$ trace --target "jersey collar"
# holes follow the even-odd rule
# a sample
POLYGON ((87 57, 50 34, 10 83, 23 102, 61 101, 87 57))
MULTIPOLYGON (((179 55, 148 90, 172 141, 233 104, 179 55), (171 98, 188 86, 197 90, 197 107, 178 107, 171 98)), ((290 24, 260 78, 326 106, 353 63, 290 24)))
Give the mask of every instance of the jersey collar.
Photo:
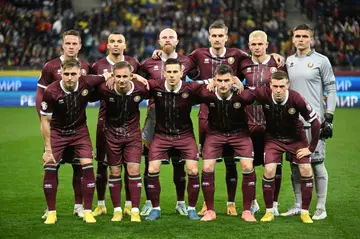
MULTIPOLYGON (((60 86, 63 91, 67 94, 70 94, 73 93, 67 90, 63 87, 63 80, 60 80, 60 86)), ((76 86, 73 92, 77 91, 79 86, 79 79, 76 84, 76 86)))
MULTIPOLYGON (((281 101, 281 105, 285 105, 287 103, 289 96, 289 92, 287 89, 285 99, 282 103, 281 101)), ((271 93, 272 99, 274 103, 274 104, 278 104, 280 103, 276 102, 273 96, 273 93, 271 93)))
POLYGON ((178 88, 173 91, 170 90, 167 86, 166 81, 164 82, 166 91, 169 92, 178 93, 180 90, 182 86, 182 80, 180 80, 180 83, 178 88))
POLYGON ((312 48, 311 51, 304 56, 298 56, 297 52, 295 53, 295 57, 302 57, 309 56, 315 52, 314 48, 313 50, 312 48))
MULTIPOLYGON (((114 64, 116 63, 111 60, 109 54, 106 58, 106 59, 110 65, 113 65, 111 66, 116 65, 114 64)), ((125 61, 125 57, 123 54, 121 61, 125 61)))
POLYGON ((227 51, 226 47, 224 47, 224 51, 220 56, 216 56, 216 55, 212 53, 212 49, 214 48, 210 47, 209 50, 209 51, 211 55, 211 56, 216 58, 217 57, 224 57, 226 53, 226 49, 227 51))
MULTIPOLYGON (((215 95, 217 96, 218 100, 222 100, 224 99, 220 96, 219 95, 217 92, 217 87, 215 87, 215 95)), ((231 99, 233 95, 233 91, 231 91, 230 95, 224 100, 230 100, 231 99)))
POLYGON ((269 60, 270 62, 271 57, 272 56, 268 55, 266 60, 261 63, 254 61, 255 60, 251 57, 252 62, 256 65, 263 64, 264 65, 268 64, 269 60))
POLYGON ((178 57, 178 53, 176 51, 172 52, 169 56, 165 57, 162 53, 160 57, 161 59, 161 60, 165 62, 166 60, 171 58, 172 59, 177 59, 178 57))
MULTIPOLYGON (((126 94, 127 95, 133 94, 131 93, 133 92, 135 87, 133 82, 131 81, 130 80, 131 88, 126 94)), ((115 92, 119 95, 123 95, 117 91, 116 87, 114 87, 115 92)))

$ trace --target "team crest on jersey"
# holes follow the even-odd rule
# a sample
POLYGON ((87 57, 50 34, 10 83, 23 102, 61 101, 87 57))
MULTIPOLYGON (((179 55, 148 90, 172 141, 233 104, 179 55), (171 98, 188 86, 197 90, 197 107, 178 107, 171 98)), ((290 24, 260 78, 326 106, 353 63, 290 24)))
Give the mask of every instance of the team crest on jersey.
POLYGON ((141 97, 139 96, 135 96, 134 99, 135 102, 139 102, 141 99, 141 97))
POLYGON ((289 65, 289 67, 293 67, 294 66, 294 62, 291 62, 289 65))
POLYGON ((81 96, 87 96, 88 94, 88 90, 86 89, 84 89, 81 94, 83 95, 81 96))
POLYGON ((81 75, 83 76, 87 75, 87 73, 85 69, 81 69, 81 75))
POLYGON ((292 115, 296 113, 296 109, 294 108, 290 108, 288 111, 288 113, 292 115))
POLYGON ((48 107, 47 103, 43 101, 41 104, 41 107, 44 112, 48 107))
POLYGON ((183 92, 181 96, 183 96, 181 97, 185 99, 189 97, 189 93, 185 92, 184 93, 183 92))
POLYGON ((313 67, 313 63, 308 63, 308 67, 311 68, 313 67))
POLYGON ((270 70, 271 73, 277 72, 277 68, 275 67, 271 67, 270 70))
POLYGON ((154 71, 158 71, 159 69, 159 68, 156 64, 153 69, 154 71))
POLYGON ((210 62, 209 58, 205 58, 204 61, 204 63, 209 64, 207 63, 211 63, 210 62))
POLYGON ((235 109, 239 109, 241 107, 241 103, 237 102, 233 104, 233 106, 235 109))
POLYGON ((312 109, 310 105, 308 103, 306 106, 307 110, 311 111, 312 109))
POLYGON ((228 63, 231 64, 233 64, 235 61, 234 57, 229 57, 228 59, 228 63))

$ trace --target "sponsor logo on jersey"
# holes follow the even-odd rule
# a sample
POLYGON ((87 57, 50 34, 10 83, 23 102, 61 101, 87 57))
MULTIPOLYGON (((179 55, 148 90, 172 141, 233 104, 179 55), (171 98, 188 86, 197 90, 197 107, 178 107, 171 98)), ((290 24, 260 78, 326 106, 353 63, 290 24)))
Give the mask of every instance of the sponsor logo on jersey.
POLYGON ((210 103, 210 107, 215 107, 215 104, 214 103, 210 103))
POLYGON ((181 97, 185 99, 189 97, 189 94, 187 92, 184 92, 184 94, 183 92, 181 96, 183 96, 181 97))
POLYGON ((290 62, 289 67, 293 67, 294 66, 294 62, 290 62))
POLYGON ((157 92, 157 96, 162 97, 162 93, 161 92, 157 92))
POLYGON ((58 69, 57 72, 57 74, 61 74, 61 69, 58 69))
POLYGON ((270 105, 266 104, 263 106, 267 109, 270 109, 270 105))
POLYGON ((308 104, 306 104, 306 106, 307 110, 311 111, 312 109, 310 105, 308 104))
POLYGON ((141 97, 137 95, 137 96, 134 97, 134 101, 137 102, 139 102, 141 99, 141 97))
POLYGON ((194 186, 193 184, 193 188, 200 188, 200 185, 199 184, 195 184, 194 186))
POLYGON ((88 90, 86 89, 84 89, 81 94, 83 96, 87 96, 88 94, 88 90))
POLYGON ((271 73, 277 72, 277 68, 275 67, 271 67, 270 70, 271 73))
POLYGON ((239 109, 241 107, 241 103, 239 102, 237 102, 233 104, 233 106, 235 109, 239 109))
POLYGON ((148 188, 150 188, 154 189, 156 187, 154 185, 150 184, 148 184, 148 188))
POLYGON ((233 64, 235 61, 234 57, 229 57, 228 59, 228 63, 231 64, 233 64))
POLYGON ((114 98, 110 97, 109 100, 109 102, 115 102, 114 98))
POLYGON ((158 71, 159 69, 159 68, 156 64, 153 69, 154 71, 158 71))
POLYGON ((314 67, 313 66, 313 63, 308 63, 307 67, 308 66, 310 68, 314 67))
POLYGON ((41 107, 44 112, 48 107, 47 103, 43 101, 41 104, 41 107))
POLYGON ((95 183, 88 183, 87 186, 89 188, 94 188, 95 187, 95 183))
POLYGON ((45 189, 52 188, 52 184, 44 184, 44 187, 45 189))
POLYGON ((255 182, 250 182, 249 181, 248 186, 255 186, 255 182))
POLYGON ((210 183, 208 182, 203 182, 202 185, 205 186, 210 186, 210 183))
POLYGON ((87 73, 85 69, 81 69, 81 75, 85 76, 86 74, 87 76, 87 73))
POLYGON ((58 102, 59 104, 63 104, 64 102, 63 98, 62 100, 61 98, 58 102))
POLYGON ((251 73, 251 68, 249 66, 246 71, 249 73, 250 71, 251 73))
POLYGON ((267 184, 264 184, 264 187, 267 188, 271 188, 271 185, 267 184))
POLYGON ((288 113, 292 115, 296 113, 296 109, 294 108, 290 108, 288 111, 288 113))
POLYGON ((108 73, 108 70, 107 69, 103 69, 103 74, 108 73))
POLYGON ((210 59, 209 58, 205 58, 204 61, 204 63, 208 64, 209 62, 210 64, 210 59))
POLYGON ((142 183, 137 183, 137 188, 141 188, 142 187, 142 183))

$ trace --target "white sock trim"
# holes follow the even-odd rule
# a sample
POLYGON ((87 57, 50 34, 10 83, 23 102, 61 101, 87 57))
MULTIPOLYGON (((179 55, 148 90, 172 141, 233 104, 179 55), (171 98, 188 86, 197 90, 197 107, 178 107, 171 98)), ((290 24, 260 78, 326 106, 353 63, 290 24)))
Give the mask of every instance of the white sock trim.
POLYGON ((266 208, 266 212, 273 212, 273 208, 266 208))
POLYGON ((188 206, 188 211, 191 210, 195 210, 195 207, 188 206))
POLYGON ((153 207, 153 209, 157 210, 161 210, 160 206, 156 207, 153 207))
POLYGON ((125 201, 125 206, 131 206, 132 204, 132 202, 130 201, 125 201))
POLYGON ((139 212, 139 209, 137 208, 133 208, 132 207, 131 212, 139 212))
POLYGON ((105 201, 103 200, 99 200, 98 202, 98 206, 104 206, 105 208, 105 201))
POLYGON ((116 211, 122 212, 122 211, 121 207, 115 207, 114 210, 114 212, 118 212, 116 211))

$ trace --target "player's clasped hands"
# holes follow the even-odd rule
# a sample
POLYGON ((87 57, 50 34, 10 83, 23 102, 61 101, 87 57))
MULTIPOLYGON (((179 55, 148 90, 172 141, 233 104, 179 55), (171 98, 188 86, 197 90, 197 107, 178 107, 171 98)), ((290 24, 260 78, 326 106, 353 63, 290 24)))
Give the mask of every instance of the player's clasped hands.
POLYGON ((45 150, 45 152, 43 154, 43 164, 44 166, 49 163, 53 163, 56 164, 56 162, 53 155, 51 151, 47 150, 45 150))
POLYGON ((298 150, 297 149, 296 156, 299 160, 300 159, 307 156, 311 155, 312 152, 310 151, 308 147, 304 148, 302 148, 298 150))

